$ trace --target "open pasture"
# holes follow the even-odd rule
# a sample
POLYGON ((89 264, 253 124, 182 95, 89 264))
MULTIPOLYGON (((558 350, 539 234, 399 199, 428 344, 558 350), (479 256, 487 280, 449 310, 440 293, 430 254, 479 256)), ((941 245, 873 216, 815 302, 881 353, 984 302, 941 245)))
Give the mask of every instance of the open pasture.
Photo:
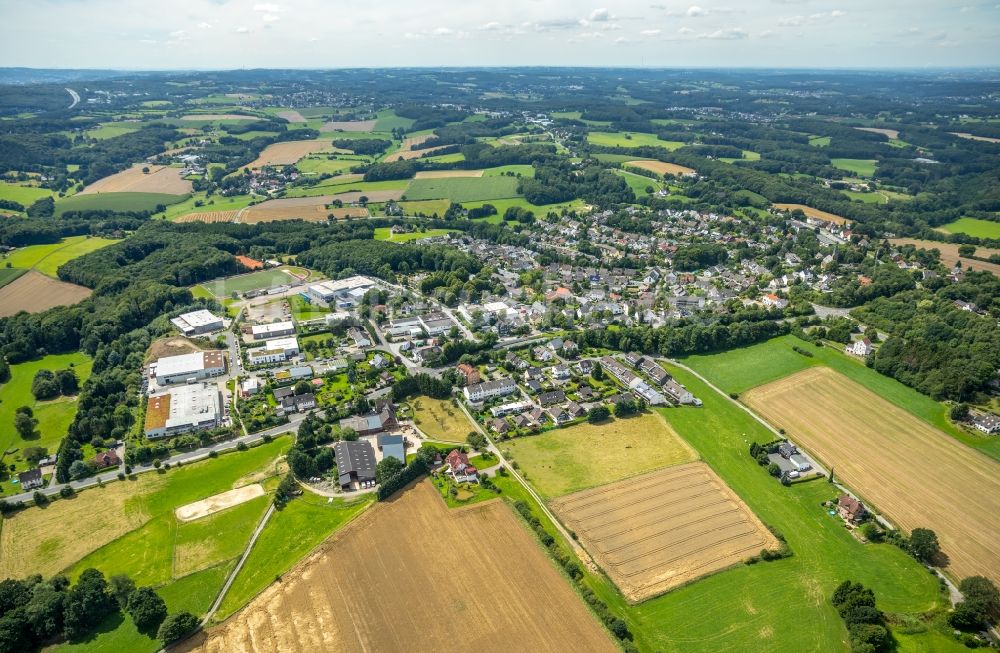
POLYGON ((534 436, 524 436, 504 442, 502 446, 526 473, 530 481, 544 497, 556 497, 585 489, 607 484, 663 467, 696 460, 699 455, 657 414, 651 412, 630 418, 612 420, 599 424, 583 423, 550 431, 534 436))
POLYGON ((800 204, 780 203, 774 203, 774 208, 785 211, 792 211, 799 209, 809 217, 837 224, 846 224, 849 220, 841 216, 800 204))
POLYGON ((428 179, 415 179, 406 190, 405 195, 406 200, 418 200, 447 199, 453 202, 462 202, 511 198, 517 197, 517 189, 518 179, 511 177, 468 177, 428 179))
POLYGON ((33 314, 55 307, 75 304, 90 296, 92 291, 85 287, 53 279, 35 270, 30 270, 0 289, 0 317, 7 317, 23 310, 33 314))
POLYGON ((99 180, 85 187, 79 194, 80 196, 101 193, 135 192, 142 193, 162 193, 176 195, 182 195, 192 192, 192 182, 184 179, 180 174, 181 169, 176 167, 136 164, 130 168, 99 180), (149 169, 148 173, 143 173, 143 168, 149 169))
POLYGON ((255 169, 267 166, 291 165, 310 154, 333 149, 330 140, 304 140, 300 141, 286 141, 268 145, 254 161, 250 163, 248 167, 255 169))
POLYGON ((181 202, 187 199, 188 195, 148 192, 103 192, 83 195, 83 193, 57 200, 55 210, 56 217, 61 217, 65 212, 76 211, 106 210, 115 211, 154 211, 160 206, 167 206, 181 202))
POLYGON ((670 174, 671 175, 681 176, 695 174, 696 170, 676 164, 659 161, 649 160, 635 160, 633 161, 628 161, 623 164, 627 167, 634 167, 646 170, 662 175, 670 174))
POLYGON ((1000 239, 1000 222, 964 217, 952 222, 944 225, 940 228, 949 233, 962 233, 976 237, 992 239, 1000 239))
POLYGON ((450 146, 438 146, 429 148, 412 150, 408 149, 400 150, 386 155, 385 160, 389 162, 395 161, 415 159, 427 157, 428 158, 435 153, 440 151, 450 146))
POLYGON ((389 227, 375 229, 374 240, 385 240, 393 242, 409 242, 417 240, 445 235, 454 232, 450 229, 430 229, 423 231, 417 231, 405 233, 392 233, 389 227))
MULTIPOLYGON (((948 266, 953 266, 961 260, 963 269, 972 270, 988 271, 1000 278, 1000 264, 990 263, 982 261, 961 258, 958 253, 959 244, 908 238, 896 238, 889 241, 894 245, 911 245, 928 250, 935 249, 939 250, 941 261, 948 266)), ((995 254, 1000 254, 1000 250, 976 246, 975 256, 987 258, 995 254)))
POLYGON ((563 522, 573 531, 630 602, 638 602, 739 563, 765 549, 777 549, 778 541, 742 501, 704 462, 691 462, 615 483, 572 494, 553 501, 552 506, 563 522))
POLYGON ((77 236, 72 236, 63 239, 57 243, 31 245, 19 248, 5 255, 0 255, 0 260, 3 264, 10 263, 13 268, 30 269, 35 269, 48 276, 55 278, 59 266, 78 257, 119 241, 97 237, 77 236))
POLYGON ((371 132, 374 128, 376 124, 376 120, 366 120, 364 121, 330 121, 323 124, 318 131, 322 132, 371 132))
POLYGON ((783 428, 827 467, 835 467, 837 477, 907 531, 920 527, 932 528, 938 535, 951 572, 958 578, 980 574, 1000 583, 1000 545, 995 535, 1000 532, 1000 464, 960 443, 845 376, 825 367, 815 367, 746 392, 741 399, 775 426, 783 428))
POLYGON ((431 483, 423 481, 411 486, 389 501, 378 504, 329 539, 321 549, 258 596, 246 608, 216 628, 198 634, 176 648, 180 651, 220 652, 375 651, 438 651, 455 649, 455 633, 462 633, 463 649, 470 642, 494 643, 498 632, 516 650, 547 652, 565 651, 568 641, 581 650, 613 653, 617 647, 522 524, 503 502, 491 501, 460 510, 449 510, 431 483), (426 628, 429 623, 449 624, 445 627, 426 628))
POLYGON ((0 200, 14 201, 26 207, 29 206, 39 199, 51 196, 55 194, 52 190, 29 185, 6 182, 0 182, 0 200))
POLYGON ((831 165, 836 168, 850 172, 861 177, 872 177, 875 173, 878 161, 877 160, 841 158, 831 159, 831 165))
POLYGON ((197 213, 189 213, 178 217, 173 221, 182 223, 189 222, 204 222, 208 223, 227 222, 234 222, 239 210, 229 210, 227 211, 208 211, 197 213))
POLYGON ((660 140, 656 134, 633 132, 590 132, 587 136, 587 141, 594 145, 608 147, 639 147, 643 146, 660 147, 670 150, 674 150, 684 146, 683 142, 660 140))
POLYGON ((181 117, 181 120, 193 122, 200 121, 256 121, 261 119, 255 116, 242 114, 189 114, 181 117))

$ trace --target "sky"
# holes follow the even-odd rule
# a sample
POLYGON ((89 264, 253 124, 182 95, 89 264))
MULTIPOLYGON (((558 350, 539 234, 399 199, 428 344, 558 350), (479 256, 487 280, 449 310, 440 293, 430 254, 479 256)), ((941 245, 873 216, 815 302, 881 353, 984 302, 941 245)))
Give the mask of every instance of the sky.
POLYGON ((564 0, 277 0, 265 3, 252 0, 0 0, 0 67, 154 69, 321 68, 421 66, 533 66, 899 68, 1000 66, 1000 0, 962 3, 945 0, 696 0, 655 0, 595 3, 564 0))

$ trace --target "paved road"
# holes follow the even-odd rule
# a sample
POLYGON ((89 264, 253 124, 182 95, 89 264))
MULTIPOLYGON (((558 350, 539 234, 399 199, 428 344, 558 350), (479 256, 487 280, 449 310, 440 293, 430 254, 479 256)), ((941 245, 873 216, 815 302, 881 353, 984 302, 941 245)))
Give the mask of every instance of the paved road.
POLYGON ((72 99, 72 104, 67 108, 71 109, 75 107, 80 101, 80 97, 78 93, 74 90, 70 88, 64 88, 70 95, 72 99))

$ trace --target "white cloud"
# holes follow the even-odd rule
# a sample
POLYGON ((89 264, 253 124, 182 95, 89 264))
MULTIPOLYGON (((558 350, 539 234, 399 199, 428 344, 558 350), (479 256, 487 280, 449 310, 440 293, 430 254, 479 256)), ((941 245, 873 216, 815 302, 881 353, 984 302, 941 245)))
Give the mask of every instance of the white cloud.
POLYGON ((496 21, 492 21, 487 23, 480 28, 483 31, 499 31, 503 29, 504 25, 496 21))
POLYGON ((266 23, 270 23, 277 22, 280 18, 278 15, 269 13, 262 16, 262 21, 266 23))
POLYGON ((662 30, 658 29, 648 29, 640 31, 640 35, 646 37, 652 37, 661 34, 662 30))
POLYGON ((750 37, 747 31, 738 27, 733 28, 725 28, 717 30, 713 32, 700 34, 696 37, 700 39, 719 40, 741 40, 750 37))
POLYGON ((271 3, 258 3, 253 6, 253 11, 257 12, 268 13, 273 14, 282 11, 282 6, 277 4, 271 3))
POLYGON ((210 29, 213 27, 211 23, 205 22, 201 22, 197 24, 198 29, 210 29))
POLYGON ((435 36, 450 36, 454 34, 454 30, 447 27, 438 27, 433 30, 432 34, 435 36))
POLYGON ((707 11, 701 7, 696 5, 692 5, 687 9, 686 14, 689 17, 698 17, 707 15, 707 11))
POLYGON ((240 34, 246 34, 250 33, 251 29, 245 26, 239 26, 234 29, 235 33, 240 34))
POLYGON ((781 27, 795 27, 803 25, 807 22, 807 18, 804 16, 798 15, 800 16, 794 16, 781 18, 777 21, 777 25, 781 27))
POLYGON ((683 27, 678 30, 679 35, 680 34, 685 35, 690 35, 695 33, 695 30, 689 27, 683 27))
POLYGON ((593 10, 590 16, 589 20, 595 22, 602 22, 610 20, 612 17, 608 9, 606 8, 599 8, 593 10))

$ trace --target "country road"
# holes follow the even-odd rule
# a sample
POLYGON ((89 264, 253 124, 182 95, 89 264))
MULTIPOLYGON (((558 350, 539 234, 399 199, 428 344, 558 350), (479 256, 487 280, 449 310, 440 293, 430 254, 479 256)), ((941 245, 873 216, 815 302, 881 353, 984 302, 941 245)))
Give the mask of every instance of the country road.
POLYGON ((68 108, 71 109, 75 107, 80 101, 80 97, 78 93, 74 90, 68 87, 64 89, 71 95, 72 101, 68 108))

